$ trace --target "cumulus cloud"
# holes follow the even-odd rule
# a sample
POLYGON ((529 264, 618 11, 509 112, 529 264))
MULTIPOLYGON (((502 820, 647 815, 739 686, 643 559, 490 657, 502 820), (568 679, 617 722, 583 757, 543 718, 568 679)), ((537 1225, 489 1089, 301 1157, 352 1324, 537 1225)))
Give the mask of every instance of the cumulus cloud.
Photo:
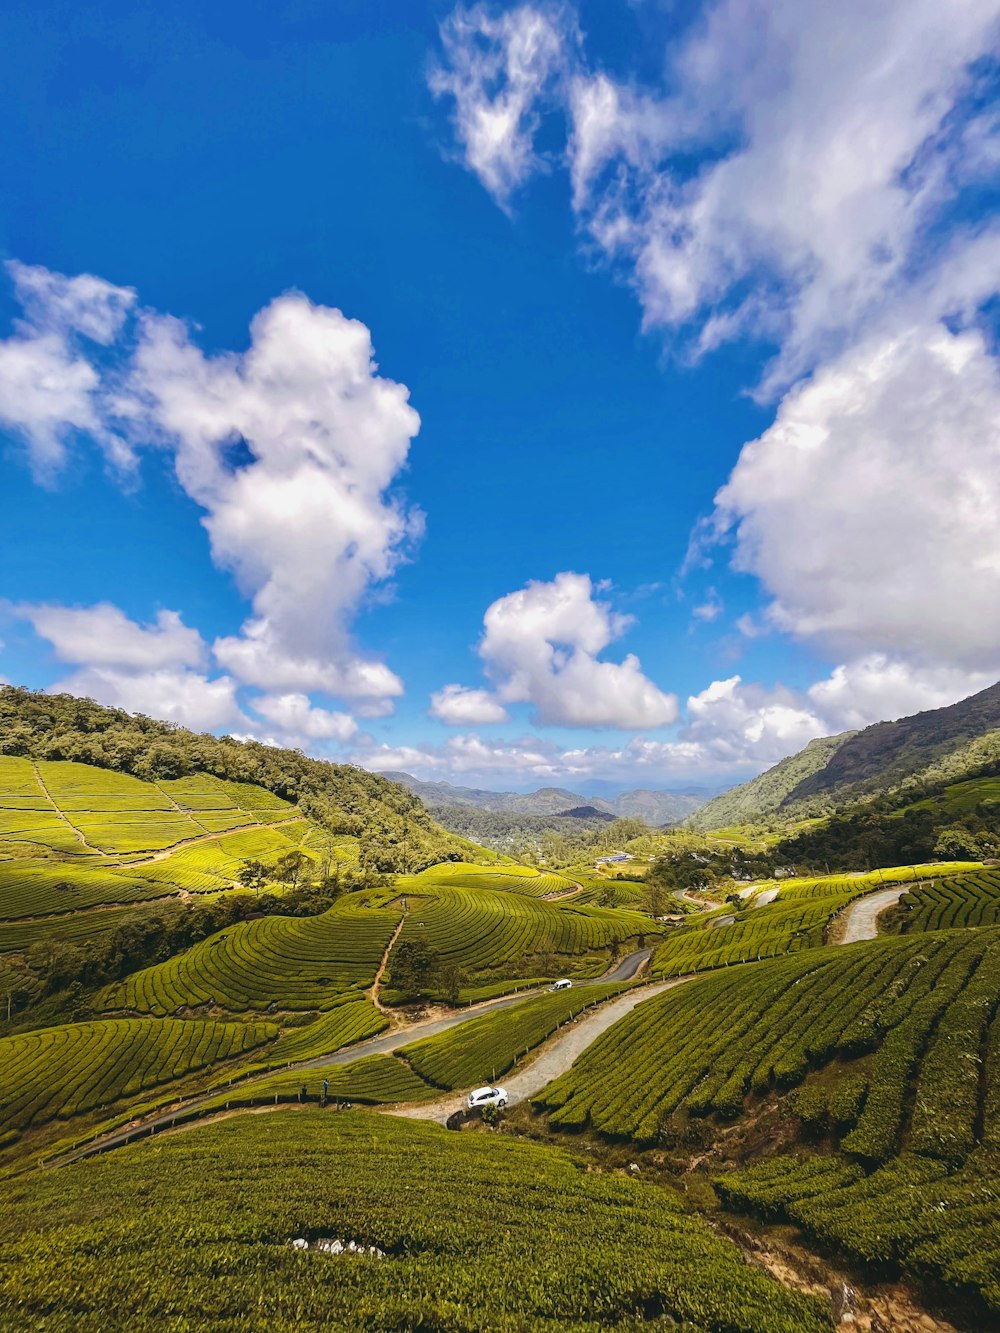
POLYGON ((215 649, 221 661, 253 683, 271 688, 330 689, 342 694, 399 694, 400 682, 385 666, 360 660, 350 641, 347 622, 370 587, 389 577, 421 530, 422 518, 389 492, 420 424, 405 387, 378 375, 368 328, 337 310, 313 305, 303 296, 292 294, 277 299, 253 319, 248 352, 206 357, 179 321, 155 315, 143 316, 129 382, 143 418, 152 422, 175 450, 179 481, 202 508, 216 563, 232 571, 241 590, 252 599, 254 615, 244 627, 242 641, 224 640, 215 649))
POLYGON ((334 740, 343 742, 352 738, 358 730, 357 722, 348 714, 312 706, 307 694, 293 692, 281 695, 267 695, 254 698, 251 705, 254 712, 264 718, 286 736, 305 738, 309 740, 334 740))
POLYGON ((109 603, 101 603, 90 607, 74 608, 48 604, 20 604, 11 608, 14 615, 29 622, 36 633, 51 644, 60 661, 81 665, 114 665, 131 669, 152 669, 169 666, 199 667, 205 659, 206 647, 198 631, 183 624, 180 613, 169 610, 158 611, 155 624, 143 626, 130 619, 117 607, 109 603))
POLYGON ((625 632, 631 622, 595 596, 596 590, 588 576, 563 571, 552 582, 531 581, 526 587, 496 600, 484 614, 484 633, 477 649, 487 675, 495 686, 494 696, 451 684, 435 695, 435 715, 457 723, 476 721, 461 714, 471 709, 484 713, 492 705, 490 717, 479 716, 479 721, 498 721, 505 704, 526 703, 533 705, 538 723, 581 727, 652 728, 672 722, 677 716, 676 698, 663 692, 643 674, 638 657, 629 653, 620 664, 599 660, 598 654, 625 632))
POLYGON ((167 667, 144 670, 129 670, 110 665, 96 665, 80 669, 51 686, 51 693, 69 693, 134 713, 142 713, 199 731, 216 731, 248 724, 237 702, 235 681, 225 675, 211 679, 196 671, 167 667))
POLYGON ((771 622, 801 638, 853 655, 876 651, 920 663, 974 670, 1000 670, 996 626, 1000 619, 1000 375, 979 331, 951 332, 938 323, 872 339, 847 352, 786 398, 772 427, 743 450, 729 480, 717 495, 717 529, 735 532, 735 565, 759 577, 772 597, 771 622))
POLYGON ((422 514, 408 506, 394 488, 420 424, 405 387, 379 375, 368 328, 295 292, 279 297, 253 318, 248 351, 207 356, 181 321, 135 306, 135 293, 87 274, 73 278, 12 263, 8 268, 25 315, 10 338, 0 342, 0 420, 27 441, 37 472, 50 478, 64 465, 71 436, 84 431, 120 463, 131 463, 138 449, 151 442, 173 452, 179 482, 203 511, 214 562, 231 573, 253 609, 239 636, 224 636, 215 644, 216 659, 245 683, 270 691, 320 690, 362 700, 376 713, 402 692, 402 683, 386 664, 368 658, 352 641, 351 620, 372 589, 386 582, 422 532, 422 514))
POLYGON ((804 690, 743 680, 739 675, 716 681, 687 699, 683 719, 672 738, 633 737, 626 744, 566 747, 544 737, 487 739, 474 733, 453 736, 441 745, 413 746, 381 745, 366 737, 351 756, 359 765, 378 770, 403 770, 428 778, 449 778, 486 784, 531 782, 571 784, 593 778, 640 785, 698 781, 731 782, 743 780, 804 747, 810 740, 954 702, 990 684, 988 675, 945 669, 915 669, 906 663, 875 654, 839 665, 827 676, 804 690))
POLYGON ((526 5, 498 14, 481 4, 470 8, 458 7, 441 25, 442 56, 430 71, 430 87, 437 97, 452 99, 454 131, 462 147, 463 161, 501 206, 506 207, 513 192, 542 165, 533 145, 539 122, 538 101, 564 63, 564 43, 570 39, 570 31, 560 13, 526 5))
POLYGON ((469 688, 452 683, 431 695, 430 714, 448 725, 467 726, 502 722, 508 720, 508 714, 502 705, 486 690, 469 688))
POLYGON ((87 342, 106 347, 120 331, 135 294, 90 275, 68 278, 12 261, 5 265, 24 313, 10 337, 0 340, 0 424, 26 444, 36 476, 48 482, 65 462, 67 442, 74 432, 85 432, 95 439, 117 466, 128 466, 132 457, 130 449, 107 421, 106 389, 88 351, 87 342))

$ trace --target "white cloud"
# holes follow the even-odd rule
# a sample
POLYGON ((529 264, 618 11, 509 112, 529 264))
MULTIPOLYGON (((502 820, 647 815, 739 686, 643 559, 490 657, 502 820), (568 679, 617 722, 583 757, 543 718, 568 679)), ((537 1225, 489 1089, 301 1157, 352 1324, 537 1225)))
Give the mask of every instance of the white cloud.
POLYGON ((985 689, 995 681, 997 673, 970 671, 946 666, 917 668, 906 662, 891 659, 882 654, 872 655, 835 667, 830 676, 812 685, 806 693, 829 733, 861 728, 877 721, 892 720, 926 710, 944 707, 985 689))
POLYGON ((358 730, 357 724, 349 714, 316 707, 311 704, 309 698, 304 693, 289 693, 281 695, 267 695, 254 698, 251 703, 254 712, 266 719, 288 737, 299 737, 311 740, 334 740, 343 742, 352 738, 358 730))
POLYGON ((462 146, 464 162, 501 206, 506 207, 513 192, 542 165, 533 148, 539 121, 537 103, 564 62, 564 44, 571 34, 558 12, 525 5, 497 15, 481 3, 471 8, 457 7, 439 28, 444 58, 431 69, 429 84, 436 96, 454 99, 454 130, 462 146))
POLYGON ((25 441, 36 476, 48 482, 65 462, 67 441, 74 431, 87 432, 103 447, 110 460, 120 467, 128 466, 132 455, 122 439, 107 424, 100 373, 91 363, 83 338, 105 346, 118 334, 135 294, 86 274, 72 279, 12 261, 5 265, 25 314, 10 337, 0 340, 0 424, 25 441))
POLYGON ((143 626, 131 620, 117 607, 108 602, 85 608, 72 608, 49 604, 20 604, 11 608, 14 615, 29 622, 37 634, 51 643, 59 660, 79 665, 112 665, 133 669, 151 669, 170 666, 200 666, 206 657, 206 647, 198 631, 184 625, 179 612, 167 610, 158 611, 155 625, 143 626))
POLYGON ((1000 378, 997 365, 977 331, 951 333, 941 325, 915 327, 855 347, 786 398, 772 427, 744 449, 730 479, 717 496, 717 525, 736 530, 735 565, 759 577, 774 599, 769 616, 778 627, 851 656, 875 651, 920 664, 988 671, 1000 669, 996 627, 1000 620, 1000 378))
POLYGON ((630 729, 656 727, 672 722, 677 716, 676 698, 666 694, 642 673, 639 659, 630 653, 621 664, 598 660, 598 654, 625 632, 631 622, 594 596, 596 590, 588 576, 563 571, 549 583, 536 581, 493 602, 484 615, 485 631, 477 648, 487 675, 495 685, 495 696, 456 685, 446 686, 434 699, 440 701, 436 715, 447 721, 474 722, 473 716, 461 717, 462 709, 479 711, 478 721, 500 721, 499 711, 504 704, 531 703, 541 724, 630 729), (492 703, 491 717, 481 716, 492 703))
POLYGON ((0 345, 0 420, 27 440, 37 473, 50 480, 66 461, 68 444, 76 431, 88 434, 120 465, 134 464, 135 450, 152 442, 173 450, 180 484, 204 511, 214 562, 231 573, 254 610, 240 634, 217 642, 217 659, 249 684, 275 691, 316 689, 369 700, 374 708, 402 693, 402 683, 386 665, 369 659, 352 642, 349 623, 366 597, 388 579, 422 531, 422 517, 393 490, 420 424, 405 387, 379 375, 367 327, 293 292, 278 298, 253 318, 248 351, 205 356, 182 322, 145 310, 129 321, 136 294, 88 275, 73 278, 11 263, 9 270, 26 317, 0 345))
POLYGON ((432 694, 430 714, 448 725, 464 726, 496 723, 508 720, 508 714, 501 704, 486 690, 468 688, 453 683, 432 694))
POLYGON ((49 692, 73 694, 133 713, 139 712, 199 731, 213 731, 248 725, 236 699, 236 682, 225 676, 209 679, 203 674, 182 668, 163 667, 140 671, 129 670, 107 665, 96 665, 82 668, 52 685, 49 692))
POLYGON ((368 328, 294 293, 277 299, 253 319, 249 351, 206 358, 177 320, 145 315, 129 384, 142 406, 141 417, 153 423, 176 450, 178 478, 204 510, 214 561, 233 572, 242 591, 252 599, 254 614, 244 627, 242 640, 224 639, 216 647, 218 657, 249 682, 273 689, 325 688, 343 694, 399 694, 400 682, 386 667, 357 657, 346 625, 369 588, 389 577, 422 529, 422 517, 389 492, 420 424, 404 387, 378 375, 368 328))
POLYGON ((719 0, 683 32, 674 19, 664 40, 663 79, 650 88, 587 66, 574 27, 564 15, 553 27, 563 52, 547 52, 547 69, 560 69, 561 77, 505 81, 501 76, 517 27, 532 10, 456 12, 442 29, 452 80, 435 89, 454 96, 456 128, 468 165, 503 203, 507 193, 473 157, 474 126, 497 106, 494 85, 519 89, 512 123, 529 131, 514 134, 507 119, 500 141, 518 148, 512 183, 522 182, 532 170, 531 130, 544 106, 559 104, 566 118, 568 167, 576 216, 599 251, 621 265, 641 300, 646 327, 690 328, 701 351, 750 332, 782 347, 765 385, 769 391, 791 382, 908 292, 916 278, 941 260, 937 227, 959 191, 996 170, 997 118, 975 109, 975 61, 992 53, 998 18, 993 0, 967 0, 956 8, 928 0, 849 0, 835 7, 813 0, 778 0, 765 6, 719 0))

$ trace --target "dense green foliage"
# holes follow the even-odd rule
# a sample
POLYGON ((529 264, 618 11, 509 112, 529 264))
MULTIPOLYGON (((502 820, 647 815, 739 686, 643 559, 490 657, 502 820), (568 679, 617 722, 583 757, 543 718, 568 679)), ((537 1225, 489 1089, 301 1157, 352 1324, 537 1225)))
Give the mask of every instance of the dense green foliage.
POLYGON ((275 1038, 278 1028, 266 1023, 251 1024, 168 1020, 126 1019, 67 1025, 0 1039, 0 1134, 106 1106, 220 1060, 229 1059, 275 1038))
MULTIPOLYGON (((198 773, 262 788, 284 800, 297 803, 301 812, 335 834, 352 835, 360 840, 362 858, 381 870, 414 870, 442 859, 475 851, 436 825, 418 798, 398 785, 362 769, 311 759, 299 752, 227 737, 219 738, 66 695, 52 696, 6 686, 0 688, 0 754, 56 761, 69 760, 150 781, 187 778, 198 773)), ((74 851, 67 829, 64 850, 74 851)), ((181 816, 174 812, 171 825, 181 816)))
POLYGON ((836 752, 855 732, 846 732, 836 736, 814 739, 801 751, 782 760, 764 773, 748 782, 720 794, 702 806, 685 821, 688 827, 702 831, 739 825, 761 823, 778 814, 800 784, 812 775, 825 767, 836 752))
POLYGON ((433 1329, 448 1333, 486 1327, 498 1333, 558 1328, 574 1333, 637 1329, 663 1314, 685 1322, 684 1328, 714 1333, 819 1333, 831 1324, 822 1302, 790 1291, 742 1259, 736 1247, 681 1210, 672 1193, 652 1185, 582 1172, 566 1152, 494 1136, 449 1134, 433 1125, 314 1109, 232 1120, 120 1151, 98 1160, 0 1183, 0 1207, 5 1219, 5 1255, 0 1287, 0 1328, 56 1329, 70 1308, 74 1333, 140 1333, 194 1328, 230 1333, 253 1324, 277 1332, 433 1329), (294 1237, 348 1239, 379 1248, 387 1257, 325 1254, 291 1247, 294 1237), (144 1206, 121 1208, 123 1198, 144 1206))
POLYGON ((588 1008, 622 992, 627 986, 613 983, 590 985, 532 997, 511 1008, 492 1013, 402 1048, 400 1053, 421 1077, 443 1089, 466 1088, 497 1079, 514 1065, 516 1059, 540 1044, 560 1026, 588 1008))

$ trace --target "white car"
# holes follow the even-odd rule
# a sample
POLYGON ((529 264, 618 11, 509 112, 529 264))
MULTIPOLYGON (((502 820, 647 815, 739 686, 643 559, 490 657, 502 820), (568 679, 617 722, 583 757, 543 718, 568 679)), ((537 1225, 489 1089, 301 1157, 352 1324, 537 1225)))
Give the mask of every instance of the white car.
POLYGON ((490 1105, 500 1108, 507 1106, 508 1096, 506 1089, 498 1086, 487 1085, 474 1090, 468 1095, 467 1104, 470 1109, 480 1109, 490 1105))
POLYGON ((572 980, 564 978, 558 980, 549 988, 550 992, 561 991, 572 987, 572 980))

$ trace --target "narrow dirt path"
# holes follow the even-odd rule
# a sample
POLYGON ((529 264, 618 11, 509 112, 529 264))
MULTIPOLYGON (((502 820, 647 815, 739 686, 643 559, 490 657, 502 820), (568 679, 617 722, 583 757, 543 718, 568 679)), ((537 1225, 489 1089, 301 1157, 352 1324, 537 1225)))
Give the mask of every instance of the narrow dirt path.
POLYGON ((232 835, 250 830, 278 828, 302 819, 301 814, 290 818, 266 824, 262 824, 257 821, 218 832, 211 832, 180 840, 143 858, 122 863, 119 867, 124 870, 165 860, 182 848, 211 841, 215 841, 232 835))
POLYGON ((577 895, 583 891, 583 885, 574 882, 571 888, 555 891, 542 896, 542 901, 552 902, 559 901, 573 897, 577 895))
MULTIPOLYGON (((645 986, 606 1002, 569 1025, 556 1036, 543 1043, 524 1065, 502 1077, 502 1086, 507 1090, 510 1106, 532 1098, 557 1077, 567 1071, 579 1057, 606 1031, 641 1003, 689 981, 691 977, 681 977, 645 986)), ((387 1106, 380 1108, 386 1114, 437 1121, 443 1124, 456 1111, 465 1108, 466 1093, 450 1093, 437 1101, 406 1106, 387 1106)))
POLYGON ((397 1017, 382 1004, 379 997, 380 984, 387 968, 391 953, 405 924, 406 912, 404 911, 385 950, 378 968, 376 972, 372 986, 366 993, 368 997, 379 1011, 390 1018, 397 1017))
POLYGON ((912 882, 886 888, 860 898, 846 907, 840 919, 832 929, 828 944, 843 945, 865 940, 874 940, 878 934, 878 917, 891 906, 895 905, 911 886, 912 882))
POLYGON ((107 853, 88 843, 83 833, 71 823, 68 818, 58 806, 52 797, 43 779, 37 764, 32 761, 32 767, 36 780, 43 795, 50 805, 57 816, 72 832, 76 838, 84 848, 107 859, 107 853))

